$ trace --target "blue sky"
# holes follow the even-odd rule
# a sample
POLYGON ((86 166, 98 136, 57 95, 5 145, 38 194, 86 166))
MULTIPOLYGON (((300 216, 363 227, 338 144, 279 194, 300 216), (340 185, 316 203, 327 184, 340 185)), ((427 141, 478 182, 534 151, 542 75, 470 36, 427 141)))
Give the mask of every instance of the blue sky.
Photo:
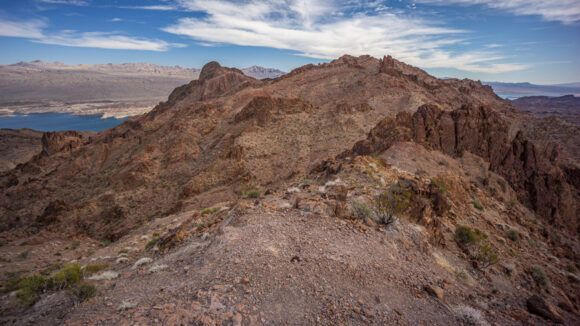
POLYGON ((14 1, 0 0, 0 65, 32 60, 57 61, 73 64, 141 62, 199 68, 208 61, 215 60, 226 66, 244 67, 254 65, 277 68, 287 71, 304 64, 324 62, 344 54, 381 56, 388 54, 407 63, 420 67, 439 77, 471 78, 476 80, 518 82, 525 81, 543 84, 580 82, 580 0, 392 0, 388 1, 316 0, 271 0, 267 1, 189 0, 102 1, 98 0, 26 0, 14 1))

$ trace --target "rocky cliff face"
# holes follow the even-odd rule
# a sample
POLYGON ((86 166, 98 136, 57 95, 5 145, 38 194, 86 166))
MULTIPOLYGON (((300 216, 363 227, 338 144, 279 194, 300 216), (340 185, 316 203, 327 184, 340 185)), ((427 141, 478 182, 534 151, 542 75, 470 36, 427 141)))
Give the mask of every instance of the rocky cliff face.
POLYGON ((503 176, 518 193, 520 200, 531 205, 532 209, 553 222, 569 227, 579 233, 578 216, 580 207, 577 207, 578 198, 575 186, 568 183, 565 172, 559 167, 560 148, 555 143, 541 149, 532 141, 526 139, 520 130, 514 138, 510 138, 506 122, 497 112, 484 107, 476 108, 465 106, 453 111, 443 111, 433 105, 423 105, 412 115, 406 112, 398 114, 396 118, 387 118, 380 121, 369 133, 367 139, 357 142, 351 150, 343 153, 342 157, 354 154, 369 155, 387 150, 396 142, 412 140, 432 150, 439 150, 449 155, 457 156, 469 152, 485 159, 490 165, 491 170, 503 176))

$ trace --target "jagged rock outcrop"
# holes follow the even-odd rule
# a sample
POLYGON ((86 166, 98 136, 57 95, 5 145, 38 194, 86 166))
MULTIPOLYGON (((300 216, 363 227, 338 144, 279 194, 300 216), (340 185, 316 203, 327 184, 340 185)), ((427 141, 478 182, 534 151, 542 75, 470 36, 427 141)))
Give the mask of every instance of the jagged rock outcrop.
POLYGON ((167 104, 173 104, 187 97, 189 101, 202 101, 218 97, 227 93, 234 93, 250 85, 262 83, 255 79, 244 74, 241 70, 234 68, 227 68, 223 67, 218 63, 214 61, 205 64, 200 73, 199 79, 191 81, 190 83, 176 88, 170 95, 167 104))
POLYGON ((61 132, 45 132, 42 137, 41 141, 42 145, 42 155, 48 156, 60 152, 71 152, 81 147, 86 140, 80 132, 74 131, 63 131, 61 132))
POLYGON ((430 149, 439 150, 450 155, 461 155, 466 151, 484 158, 490 165, 491 170, 503 176, 517 192, 521 201, 530 205, 532 209, 556 224, 567 225, 578 232, 578 211, 576 194, 571 185, 567 183, 566 174, 558 165, 559 146, 545 146, 542 151, 533 141, 525 139, 522 132, 518 132, 513 140, 509 138, 508 126, 498 113, 485 107, 476 108, 465 106, 453 111, 443 111, 433 105, 423 105, 413 115, 403 112, 397 115, 396 119, 390 118, 382 119, 369 133, 367 139, 357 142, 350 151, 343 153, 341 157, 353 155, 368 155, 385 151, 396 142, 413 140, 430 149))

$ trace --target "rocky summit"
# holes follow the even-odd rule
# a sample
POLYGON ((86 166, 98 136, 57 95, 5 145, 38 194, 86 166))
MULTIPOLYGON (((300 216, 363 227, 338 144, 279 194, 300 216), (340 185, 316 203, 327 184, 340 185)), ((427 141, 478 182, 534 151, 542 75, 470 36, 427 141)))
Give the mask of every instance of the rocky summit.
POLYGON ((1 281, 0 318, 2 324, 116 325, 120 324, 211 325, 579 325, 580 289, 580 179, 579 126, 557 119, 530 115, 497 96, 490 87, 472 80, 439 79, 389 56, 381 58, 343 56, 329 63, 303 66, 276 78, 259 80, 213 61, 204 66, 197 79, 175 89, 164 103, 113 128, 97 133, 69 131, 38 134, 30 131, 10 132, 21 143, 32 143, 31 150, 5 150, 13 163, 0 172, 0 257, 1 281))

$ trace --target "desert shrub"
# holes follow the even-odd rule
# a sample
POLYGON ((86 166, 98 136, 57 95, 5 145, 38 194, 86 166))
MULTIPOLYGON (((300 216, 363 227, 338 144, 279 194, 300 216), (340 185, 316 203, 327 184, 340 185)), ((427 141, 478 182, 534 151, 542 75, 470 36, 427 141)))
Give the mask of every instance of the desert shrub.
POLYGON ((105 272, 95 275, 88 277, 88 279, 93 280, 111 280, 116 278, 120 275, 116 272, 112 271, 105 271, 105 272))
POLYGON ((371 217, 372 213, 371 209, 369 207, 366 203, 359 201, 354 201, 351 206, 350 209, 353 216, 358 219, 364 219, 368 217, 371 217))
POLYGON ((160 271, 162 271, 168 268, 168 265, 163 264, 161 265, 155 265, 150 268, 148 272, 151 274, 156 273, 160 271))
POLYGON ((454 306, 453 310, 455 317, 460 320, 463 324, 467 325, 480 326, 484 326, 489 325, 480 311, 468 306, 463 305, 459 305, 455 307, 454 306))
POLYGON ((478 242, 479 240, 474 231, 470 228, 466 226, 457 226, 455 233, 456 241, 461 245, 466 245, 478 242))
POLYGON ((472 201, 472 205, 477 209, 481 211, 485 210, 484 209, 483 205, 479 202, 479 201, 476 200, 472 201))
POLYGON ((49 289, 63 289, 71 286, 77 283, 81 280, 83 276, 83 272, 81 268, 78 264, 73 264, 64 267, 60 270, 52 275, 48 280, 48 285, 49 289))
POLYGON ((95 296, 97 292, 97 288, 92 284, 86 282, 82 282, 74 287, 72 292, 77 299, 82 302, 86 300, 95 296))
POLYGON ((52 290, 59 290, 73 285, 79 282, 82 278, 82 271, 79 265, 74 264, 66 266, 60 270, 52 273, 49 277, 45 277, 40 274, 35 274, 21 278, 16 281, 10 282, 9 286, 10 290, 17 290, 16 295, 16 299, 18 304, 23 307, 28 307, 34 304, 39 298, 41 293, 52 290))
POLYGON ((511 207, 515 207, 516 205, 516 201, 512 200, 511 199, 508 203, 508 206, 511 207))
POLYGON ((535 265, 531 267, 530 274, 538 286, 543 287, 547 286, 549 281, 547 276, 545 272, 541 266, 535 265))
POLYGON ((571 274, 567 274, 567 279, 568 277, 569 282, 574 283, 579 283, 580 281, 575 275, 571 274))
POLYGON ((85 276, 89 276, 102 270, 110 266, 107 264, 89 264, 83 268, 83 271, 85 276))
POLYGON ((160 239, 159 235, 154 235, 152 239, 149 241, 147 243, 145 247, 147 249, 149 249, 156 245, 156 244, 160 239))
POLYGON ((479 250, 479 254, 477 256, 477 260, 481 262, 481 268, 486 268, 499 262, 499 260, 497 252, 489 243, 485 243, 480 246, 479 250))
POLYGON ((439 188, 439 191, 441 194, 445 194, 447 190, 447 186, 444 179, 440 176, 436 177, 438 178, 434 178, 430 179, 431 183, 435 185, 439 188))
POLYGON ((117 311, 123 311, 135 308, 136 306, 136 304, 132 302, 128 301, 122 301, 120 305, 118 306, 117 311))
POLYGON ((261 195, 262 194, 260 190, 256 189, 251 189, 246 193, 246 197, 249 198, 259 198, 261 195))
POLYGON ((510 230, 506 231, 506 236, 511 240, 514 242, 518 242, 520 238, 520 234, 517 231, 513 230, 510 230))
POLYGON ((220 208, 216 207, 214 208, 208 208, 201 211, 201 215, 205 215, 214 213, 220 210, 218 209, 220 208))
POLYGON ((391 186, 387 192, 384 192, 375 198, 374 212, 375 220, 380 223, 388 225, 392 223, 396 220, 396 216, 403 213, 410 205, 411 192, 408 190, 406 185, 399 183, 391 185, 391 186))
POLYGON ((144 257, 142 258, 141 258, 137 261, 135 263, 133 267, 134 269, 144 265, 152 262, 153 260, 153 259, 148 257, 144 257))

